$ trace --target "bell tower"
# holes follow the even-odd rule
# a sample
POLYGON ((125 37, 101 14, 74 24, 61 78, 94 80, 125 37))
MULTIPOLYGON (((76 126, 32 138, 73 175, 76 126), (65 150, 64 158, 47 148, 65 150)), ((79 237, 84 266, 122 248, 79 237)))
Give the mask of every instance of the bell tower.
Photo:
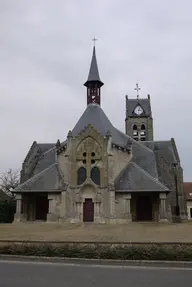
POLYGON ((137 141, 153 141, 153 121, 151 107, 150 99, 150 95, 149 94, 147 98, 140 98, 139 96, 139 92, 140 88, 139 88, 138 84, 136 84, 137 98, 133 99, 129 99, 127 95, 126 98, 126 113, 125 126, 126 134, 130 135, 137 141))
POLYGON ((101 103, 101 88, 104 84, 100 79, 97 62, 96 56, 95 45, 95 41, 98 40, 94 38, 93 40, 94 42, 92 58, 88 78, 84 85, 85 86, 87 87, 87 105, 92 104, 96 104, 100 105, 101 103))

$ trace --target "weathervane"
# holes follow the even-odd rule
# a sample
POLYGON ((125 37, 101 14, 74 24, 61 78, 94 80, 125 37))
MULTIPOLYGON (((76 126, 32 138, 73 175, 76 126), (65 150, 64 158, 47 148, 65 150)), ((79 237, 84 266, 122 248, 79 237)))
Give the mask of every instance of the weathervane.
POLYGON ((94 46, 95 46, 95 42, 99 39, 96 39, 95 37, 91 40, 94 42, 94 46))
POLYGON ((137 100, 139 97, 139 90, 141 90, 141 87, 140 89, 138 83, 136 83, 136 87, 137 88, 133 89, 137 91, 137 100))

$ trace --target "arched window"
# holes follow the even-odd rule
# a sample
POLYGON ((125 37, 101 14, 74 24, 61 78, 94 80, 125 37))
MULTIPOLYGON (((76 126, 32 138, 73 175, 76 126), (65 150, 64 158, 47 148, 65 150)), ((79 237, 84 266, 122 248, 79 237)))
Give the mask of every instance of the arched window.
POLYGON ((84 183, 82 182, 85 182, 87 175, 86 168, 84 167, 80 167, 77 172, 77 185, 80 185, 84 183))
POLYGON ((141 130, 145 130, 145 125, 143 123, 141 126, 141 130))
POLYGON ((145 124, 142 124, 141 126, 140 137, 140 141, 146 141, 146 129, 145 124))
POLYGON ((100 169, 97 167, 93 167, 91 170, 91 178, 93 182, 97 185, 100 185, 100 169))
POLYGON ((133 138, 138 141, 138 129, 136 124, 134 124, 133 127, 133 138))

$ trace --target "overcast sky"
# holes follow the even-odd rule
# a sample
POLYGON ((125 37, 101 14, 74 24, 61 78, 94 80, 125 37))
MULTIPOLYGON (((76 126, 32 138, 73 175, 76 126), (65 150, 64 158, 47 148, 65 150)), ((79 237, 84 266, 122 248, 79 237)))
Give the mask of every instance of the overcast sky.
POLYGON ((68 130, 72 129, 86 107, 86 90, 83 84, 87 79, 92 53, 92 43, 91 39, 95 36, 99 39, 96 44, 96 51, 101 79, 105 84, 102 90, 102 107, 113 124, 124 132, 125 108, 125 94, 135 98, 135 85, 137 81, 141 88, 141 97, 145 97, 149 93, 151 97, 152 110, 154 121, 154 132, 156 140, 168 140, 174 136, 180 155, 181 163, 184 169, 184 181, 192 181, 191 164, 192 157, 191 152, 192 130, 191 110, 192 98, 191 88, 192 65, 192 0, 163 0, 159 1, 149 0, 55 0, 0 0, 0 122, 1 126, 0 155, 0 173, 10 168, 20 168, 23 161, 33 141, 42 142, 55 142, 59 139, 65 140, 68 130))

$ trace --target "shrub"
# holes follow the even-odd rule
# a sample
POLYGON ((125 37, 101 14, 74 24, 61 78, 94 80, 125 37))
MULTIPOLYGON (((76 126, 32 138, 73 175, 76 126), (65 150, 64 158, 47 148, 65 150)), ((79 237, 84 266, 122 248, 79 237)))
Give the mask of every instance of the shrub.
POLYGON ((75 258, 107 259, 126 260, 149 260, 186 261, 192 261, 192 245, 178 244, 167 245, 149 244, 129 244, 125 245, 97 244, 81 244, 83 243, 69 244, 55 243, 51 244, 43 243, 0 243, 0 254, 14 255, 37 256, 75 258))
POLYGON ((12 223, 14 218, 14 215, 16 211, 16 202, 13 200, 1 200, 0 203, 0 223, 12 223))

